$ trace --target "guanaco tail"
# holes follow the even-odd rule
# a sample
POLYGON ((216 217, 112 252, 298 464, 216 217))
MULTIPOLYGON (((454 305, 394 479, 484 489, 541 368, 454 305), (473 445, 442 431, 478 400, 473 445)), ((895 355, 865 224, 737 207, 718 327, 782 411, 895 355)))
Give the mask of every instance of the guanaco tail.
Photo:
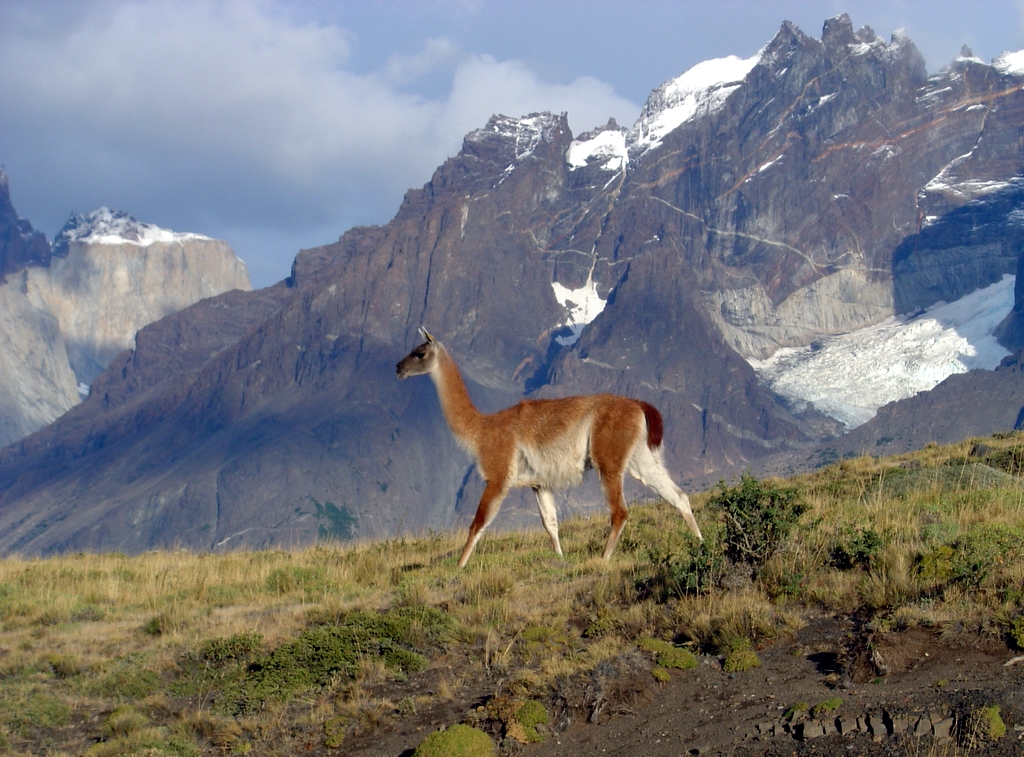
POLYGON ((623 480, 626 472, 656 492, 679 511, 697 539, 703 539, 686 495, 674 482, 664 466, 662 456, 663 421, 658 409, 643 401, 607 394, 521 401, 517 405, 492 414, 480 413, 471 400, 458 368, 442 344, 423 329, 419 330, 425 341, 396 365, 399 379, 426 374, 434 381, 444 415, 458 443, 474 455, 485 485, 458 567, 465 567, 485 529, 491 524, 510 488, 531 486, 535 494, 541 520, 556 554, 562 555, 552 489, 578 485, 587 466, 597 470, 611 515, 611 530, 602 556, 606 561, 611 557, 628 517, 623 495, 623 480))

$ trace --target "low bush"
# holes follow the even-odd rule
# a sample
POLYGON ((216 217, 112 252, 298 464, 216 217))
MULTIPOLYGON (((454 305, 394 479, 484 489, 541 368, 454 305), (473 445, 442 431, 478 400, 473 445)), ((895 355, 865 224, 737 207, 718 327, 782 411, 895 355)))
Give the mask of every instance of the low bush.
POLYGON ((833 566, 841 570, 849 570, 855 568, 867 570, 884 545, 882 537, 872 528, 862 528, 857 530, 846 530, 838 534, 831 550, 831 561, 833 566))
POLYGON ((696 668, 698 664, 696 657, 688 650, 659 639, 649 638, 642 638, 637 643, 639 648, 655 655, 657 664, 664 668, 689 669, 696 668))
POLYGON ((725 525, 724 554, 730 561, 748 563, 756 570, 765 564, 784 542, 800 518, 809 508, 796 487, 781 486, 759 480, 745 473, 737 487, 727 487, 724 481, 719 482, 717 491, 709 501, 708 505, 722 513, 725 525))
POLYGON ((727 567, 722 545, 713 534, 709 534, 703 542, 688 537, 685 551, 664 551, 653 548, 648 551, 648 560, 653 568, 652 572, 637 579, 636 588, 641 597, 663 603, 673 598, 686 595, 706 593, 718 587, 727 567))
POLYGON ((760 666, 761 662, 753 648, 750 639, 734 639, 725 651, 726 656, 723 665, 723 671, 728 673, 741 672, 760 666))
POLYGON ((480 730, 466 725, 459 724, 430 734, 416 749, 413 754, 414 757, 492 757, 495 753, 494 743, 487 734, 480 730))
POLYGON ((1008 568, 1024 559, 1024 529, 997 523, 979 523, 971 526, 950 544, 939 544, 918 557, 918 570, 924 578, 938 582, 948 581, 970 588, 979 588, 988 580, 1005 572, 1008 568))
POLYGON ((368 655, 381 658, 387 667, 405 674, 422 670, 429 663, 425 656, 410 648, 412 641, 421 639, 429 643, 439 643, 441 635, 450 628, 450 618, 438 610, 425 607, 399 607, 384 613, 352 612, 336 626, 317 626, 302 633, 295 639, 266 654, 256 657, 248 666, 236 690, 227 689, 227 711, 237 714, 257 711, 268 700, 286 700, 295 694, 355 678, 361 657, 368 655))
POLYGON ((810 711, 811 717, 818 718, 836 711, 841 706, 843 701, 841 697, 834 697, 823 701, 813 706, 810 711))

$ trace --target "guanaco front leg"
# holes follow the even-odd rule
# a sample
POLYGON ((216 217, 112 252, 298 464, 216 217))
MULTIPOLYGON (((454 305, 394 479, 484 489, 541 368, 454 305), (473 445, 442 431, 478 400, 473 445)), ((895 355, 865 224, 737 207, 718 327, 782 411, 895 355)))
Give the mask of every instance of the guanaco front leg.
POLYGON ((477 544, 484 531, 496 516, 502 502, 508 490, 488 480, 473 521, 470 526, 468 539, 458 563, 459 568, 465 567, 477 544))

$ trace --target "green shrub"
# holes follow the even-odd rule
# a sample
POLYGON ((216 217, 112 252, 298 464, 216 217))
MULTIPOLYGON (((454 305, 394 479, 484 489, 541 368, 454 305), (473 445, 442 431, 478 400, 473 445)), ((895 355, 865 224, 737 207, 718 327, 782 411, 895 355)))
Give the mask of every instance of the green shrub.
POLYGON ((707 592, 717 587, 724 573, 725 559, 721 544, 714 535, 708 534, 702 542, 687 536, 687 548, 685 552, 666 551, 656 548, 648 549, 648 558, 653 567, 651 576, 643 576, 636 581, 636 587, 642 598, 648 598, 660 602, 676 597, 707 592))
POLYGON ((973 525, 951 543, 937 546, 921 555, 918 560, 918 571, 926 579, 941 582, 947 581, 977 589, 991 576, 1002 572, 1012 565, 1024 559, 1024 529, 1001 524, 982 523, 973 525))
POLYGON ((1018 649, 1024 650, 1024 616, 1021 616, 1012 621, 1010 625, 1009 634, 1011 640, 1018 649))
POLYGON ((341 716, 334 716, 326 720, 323 725, 324 734, 325 738, 324 743, 328 748, 337 748, 342 745, 347 735, 348 719, 341 716))
POLYGON ((817 718, 835 711, 840 707, 843 701, 841 697, 833 697, 817 704, 810 709, 810 714, 813 718, 817 718))
POLYGON ((971 730, 976 739, 985 742, 995 741, 1006 735, 1006 726, 1001 717, 1001 706, 994 705, 977 709, 972 713, 971 722, 971 730))
POLYGON ((525 647, 526 651, 532 655, 560 653, 569 643, 569 639, 565 631, 547 626, 529 626, 521 632, 520 637, 525 647))
POLYGON ((954 548, 946 544, 942 544, 919 556, 917 563, 917 568, 920 575, 927 580, 942 583, 948 582, 953 573, 953 562, 955 555, 954 548))
POLYGON ((873 528, 863 528, 856 531, 848 530, 838 535, 831 551, 831 560, 833 565, 841 570, 849 570, 856 567, 866 570, 885 544, 882 538, 873 528))
POLYGON ((651 638, 642 638, 637 643, 640 649, 655 654, 658 665, 664 668, 689 669, 695 668, 699 665, 695 656, 688 650, 671 644, 662 640, 651 638))
POLYGON ((952 544, 957 553, 952 580, 968 585, 978 586, 993 573, 1024 558, 1024 530, 1006 525, 982 523, 972 526, 952 544))
POLYGON ((400 607, 384 613, 364 612, 349 613, 337 626, 320 626, 307 630, 291 641, 266 654, 256 657, 246 669, 244 678, 235 689, 231 687, 225 692, 233 701, 227 709, 234 714, 256 711, 269 699, 286 700, 296 693, 326 687, 338 681, 352 680, 356 675, 361 657, 365 655, 380 657, 390 669, 406 674, 424 669, 428 663, 427 657, 407 647, 415 642, 438 643, 442 634, 450 628, 451 620, 437 609, 424 607, 400 607))
POLYGON ((727 648, 726 655, 723 665, 723 671, 728 673, 741 672, 760 666, 761 663, 749 639, 734 639, 727 648))
POLYGON ((230 660, 238 660, 247 659, 254 655, 259 649, 263 639, 261 634, 254 632, 244 632, 233 636, 213 639, 205 643, 200 651, 200 657, 205 661, 215 666, 224 664, 230 660))
POLYGON ((527 700, 516 712, 515 716, 518 723, 522 726, 527 743, 537 743, 544 740, 544 735, 538 731, 538 727, 548 725, 548 714, 542 703, 536 700, 527 700))
POLYGON ((760 481, 748 474, 742 474, 740 486, 728 488, 723 481, 719 482, 717 492, 709 501, 709 506, 722 512, 725 522, 725 554, 731 561, 749 563, 756 569, 764 565, 783 543, 800 518, 808 509, 808 504, 804 503, 796 487, 784 487, 760 481))
POLYGON ((495 750, 494 744, 488 735, 479 729, 460 724, 430 734, 415 750, 414 757, 493 757, 495 750))

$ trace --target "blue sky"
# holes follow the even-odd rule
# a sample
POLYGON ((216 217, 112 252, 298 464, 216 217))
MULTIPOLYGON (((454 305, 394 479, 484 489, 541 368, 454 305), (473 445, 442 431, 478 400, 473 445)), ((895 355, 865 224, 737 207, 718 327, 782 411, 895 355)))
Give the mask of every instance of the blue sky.
POLYGON ((286 276, 297 249, 332 242, 352 225, 387 222, 395 212, 406 189, 423 185, 439 163, 459 150, 463 136, 498 112, 515 116, 538 110, 567 111, 575 133, 614 118, 630 126, 651 89, 703 60, 733 54, 749 58, 789 19, 817 38, 825 18, 848 11, 856 27, 868 25, 886 39, 895 29, 905 28, 934 72, 950 61, 965 43, 983 60, 1024 46, 1024 3, 999 0, 972 2, 754 0, 678 1, 397 0, 376 2, 161 2, 0 0, 0 161, 7 169, 15 208, 52 239, 72 211, 88 212, 104 205, 131 213, 143 221, 226 239, 248 264, 255 286, 265 286, 286 276))

